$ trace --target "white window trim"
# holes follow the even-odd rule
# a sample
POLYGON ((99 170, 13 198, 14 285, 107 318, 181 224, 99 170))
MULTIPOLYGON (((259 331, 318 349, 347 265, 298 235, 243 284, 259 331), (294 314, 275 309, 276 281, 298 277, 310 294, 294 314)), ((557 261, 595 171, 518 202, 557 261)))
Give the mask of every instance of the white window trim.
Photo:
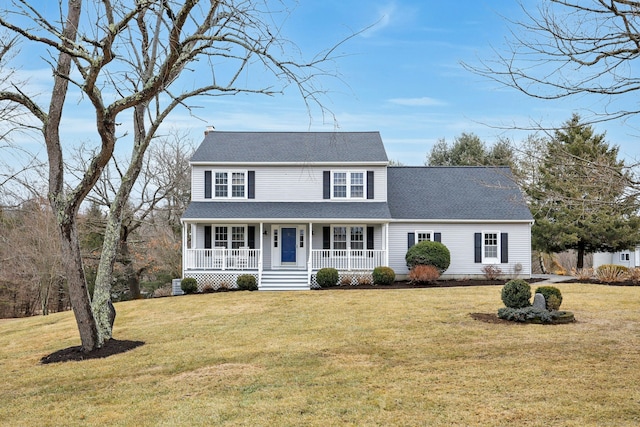
POLYGON ((620 255, 620 261, 626 262, 630 261, 630 253, 628 252, 622 252, 620 255))
POLYGON ((331 236, 330 246, 332 250, 336 250, 334 247, 334 227, 346 227, 346 249, 337 249, 340 250, 344 250, 351 251, 351 232, 352 228, 358 227, 362 227, 363 231, 363 249, 354 249, 359 250, 366 251, 367 245, 367 226, 363 224, 335 224, 330 226, 330 238, 331 236))
POLYGON ((331 170, 330 173, 331 174, 330 187, 331 199, 342 200, 350 199, 354 199, 359 200, 366 199, 367 195, 367 190, 368 186, 367 181, 367 172, 364 170, 331 170), (335 173, 346 173, 346 197, 336 197, 334 191, 335 173), (363 177, 363 189, 362 196, 352 197, 351 194, 351 173, 361 173, 363 177))
POLYGON ((429 234, 430 238, 429 241, 434 241, 434 234, 433 230, 416 230, 415 233, 415 244, 419 243, 420 242, 419 238, 419 234, 429 234))
POLYGON ((227 227, 227 249, 232 249, 233 237, 232 227, 244 227, 244 241, 241 247, 248 247, 248 233, 249 231, 248 224, 211 224, 212 230, 211 243, 212 241, 212 249, 216 249, 215 245, 216 241, 215 236, 215 231, 216 227, 227 227))
POLYGON ((498 230, 483 230, 481 233, 481 243, 482 264, 500 264, 501 256, 501 232, 498 230), (485 248, 486 234, 496 234, 497 245, 496 257, 485 257, 485 248))
POLYGON ((211 169, 211 199, 206 200, 223 200, 230 199, 237 200, 248 199, 248 170, 228 169, 211 169), (233 196, 233 173, 244 173, 244 196, 242 197, 233 196), (216 173, 227 173, 227 196, 216 196, 216 173))

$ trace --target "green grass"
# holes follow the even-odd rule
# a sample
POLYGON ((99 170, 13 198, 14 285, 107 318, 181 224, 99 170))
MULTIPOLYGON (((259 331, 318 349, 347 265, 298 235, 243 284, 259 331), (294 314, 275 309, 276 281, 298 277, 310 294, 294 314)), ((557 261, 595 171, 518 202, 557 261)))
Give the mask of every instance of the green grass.
POLYGON ((104 425, 169 426, 319 426, 342 425, 365 426, 389 425, 406 426, 633 426, 640 425, 640 288, 559 284, 564 298, 562 308, 575 313, 578 323, 562 325, 487 324, 471 319, 469 312, 496 312, 501 305, 500 287, 473 287, 402 290, 340 290, 301 292, 240 292, 198 295, 118 303, 114 337, 120 340, 144 340, 146 344, 129 352, 105 359, 45 365, 38 364, 43 355, 80 343, 72 312, 34 318, 0 321, 0 426, 104 425))

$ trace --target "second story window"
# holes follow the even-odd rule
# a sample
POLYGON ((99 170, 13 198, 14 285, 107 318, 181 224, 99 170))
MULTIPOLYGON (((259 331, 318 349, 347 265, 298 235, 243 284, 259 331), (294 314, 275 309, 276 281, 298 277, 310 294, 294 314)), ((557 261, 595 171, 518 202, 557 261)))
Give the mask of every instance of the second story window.
MULTIPOLYGON (((204 187, 204 199, 217 198, 246 198, 250 191, 249 190, 251 179, 246 179, 252 177, 251 172, 241 171, 204 171, 205 182, 204 187)), ((250 194, 248 198, 253 198, 250 194)))
POLYGON ((364 198, 365 178, 364 172, 333 172, 333 198, 364 198))
POLYGON ((228 178, 226 172, 215 172, 215 197, 228 197, 228 178))

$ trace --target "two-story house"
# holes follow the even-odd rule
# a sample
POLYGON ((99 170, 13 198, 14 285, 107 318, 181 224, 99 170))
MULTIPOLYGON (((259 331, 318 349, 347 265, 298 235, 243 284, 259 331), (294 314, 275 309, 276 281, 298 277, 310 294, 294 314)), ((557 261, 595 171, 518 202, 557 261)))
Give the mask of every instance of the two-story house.
POLYGON ((531 271, 531 215, 518 188, 514 185, 508 168, 474 167, 390 167, 379 132, 230 132, 210 131, 191 159, 192 175, 192 201, 183 216, 183 277, 195 277, 201 290, 206 287, 234 286, 240 274, 254 274, 261 290, 308 289, 315 287, 315 274, 320 268, 333 267, 341 273, 341 280, 359 280, 378 266, 391 266, 400 279, 408 274, 404 256, 409 246, 423 240, 441 241, 451 251, 451 265, 442 277, 460 278, 482 276, 482 266, 495 264, 508 276, 530 277, 531 271))

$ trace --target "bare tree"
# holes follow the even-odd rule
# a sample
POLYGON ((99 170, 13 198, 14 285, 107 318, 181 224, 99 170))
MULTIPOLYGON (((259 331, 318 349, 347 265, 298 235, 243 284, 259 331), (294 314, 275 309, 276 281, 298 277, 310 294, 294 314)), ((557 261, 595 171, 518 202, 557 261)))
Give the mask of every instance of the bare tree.
MULTIPOLYGON (((290 56, 292 45, 282 38, 277 21, 284 15, 274 8, 274 2, 259 0, 201 2, 197 0, 139 0, 135 2, 108 0, 93 2, 78 0, 60 1, 56 16, 43 15, 26 0, 12 0, 0 17, 0 25, 28 49, 46 52, 43 59, 53 72, 50 98, 42 105, 41 99, 9 79, 0 89, 0 100, 20 107, 40 124, 34 127, 41 133, 46 147, 49 166, 49 198, 58 226, 69 287, 70 298, 79 330, 83 351, 90 351, 101 346, 112 335, 108 321, 109 288, 124 206, 140 170, 145 152, 166 117, 177 107, 192 109, 187 100, 199 96, 247 92, 269 95, 280 93, 286 85, 293 85, 307 104, 319 102, 322 91, 317 85, 319 76, 328 74, 323 66, 331 61, 335 53, 335 47, 309 60, 290 56), (100 267, 103 274, 92 303, 89 298, 78 241, 77 216, 81 204, 92 189, 112 156, 120 139, 126 139, 119 130, 123 122, 132 127, 131 158, 110 211, 100 267), (70 87, 81 92, 76 104, 89 106, 95 113, 95 130, 99 141, 80 180, 72 183, 65 179, 62 130, 67 116, 70 87), (273 78, 252 87, 243 74, 255 69, 273 78), (188 77, 184 73, 196 71, 188 77)), ((19 125, 35 128, 25 120, 19 125)), ((283 0, 280 4, 285 11, 289 7, 283 0)))
MULTIPOLYGON (((153 221, 156 226, 167 227, 171 232, 179 234, 181 229, 179 219, 189 201, 190 181, 189 157, 194 149, 193 143, 189 140, 185 132, 171 131, 167 136, 159 137, 156 144, 151 147, 148 155, 142 165, 138 179, 127 204, 123 206, 121 217, 117 250, 115 254, 115 261, 123 266, 131 298, 141 298, 140 279, 144 272, 152 267, 153 261, 149 263, 134 262, 130 239, 144 224, 153 221)), ((105 169, 93 190, 86 198, 97 206, 102 206, 108 209, 116 202, 121 182, 126 178, 126 170, 120 166, 123 162, 114 158, 105 169)), ((99 283, 107 276, 104 271, 95 279, 99 283)), ((82 165, 82 154, 77 155, 78 163, 82 165)), ((81 165, 80 170, 85 170, 81 165)))
POLYGON ((505 51, 496 51, 496 57, 484 61, 478 66, 463 64, 467 69, 520 91, 529 96, 544 99, 558 99, 578 95, 593 95, 606 97, 605 107, 592 118, 589 123, 639 114, 640 108, 633 94, 640 89, 640 77, 632 63, 640 57, 640 1, 620 0, 545 0, 540 2, 536 10, 521 6, 526 15, 525 20, 512 22, 513 28, 505 51), (623 97, 638 107, 615 104, 623 97))

